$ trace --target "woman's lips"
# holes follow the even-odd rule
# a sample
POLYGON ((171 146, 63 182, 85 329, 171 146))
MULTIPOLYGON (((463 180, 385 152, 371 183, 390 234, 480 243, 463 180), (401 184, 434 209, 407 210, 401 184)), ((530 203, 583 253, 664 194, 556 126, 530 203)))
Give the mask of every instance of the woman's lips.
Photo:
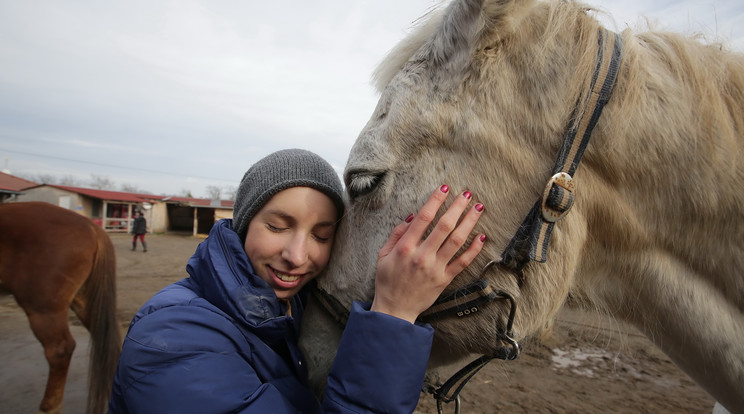
POLYGON ((304 273, 299 275, 295 274, 292 274, 280 271, 273 268, 270 268, 276 282, 279 287, 287 288, 291 288, 296 286, 304 275, 304 273))

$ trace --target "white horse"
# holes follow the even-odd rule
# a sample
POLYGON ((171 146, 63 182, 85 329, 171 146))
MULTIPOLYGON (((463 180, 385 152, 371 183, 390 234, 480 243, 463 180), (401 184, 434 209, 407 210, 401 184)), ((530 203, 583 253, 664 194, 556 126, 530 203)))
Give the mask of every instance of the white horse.
MULTIPOLYGON (((465 296, 463 288, 482 279, 473 296, 489 300, 431 320, 436 331, 431 367, 450 363, 471 353, 511 357, 517 352, 514 342, 537 333, 552 320, 565 302, 598 310, 636 325, 685 372, 732 412, 744 411, 744 56, 674 34, 623 32, 620 36, 603 29, 585 5, 571 1, 497 0, 458 0, 430 18, 392 51, 375 75, 382 93, 378 106, 351 151, 344 178, 351 203, 338 234, 331 265, 317 285, 347 309, 353 300, 372 300, 377 252, 394 226, 421 206, 432 189, 443 183, 457 190, 469 190, 487 209, 474 232, 489 236, 483 254, 451 284, 449 291, 465 296), (572 144, 561 150, 567 131, 578 132, 572 144), (514 317, 510 318, 510 297, 516 305, 514 317)), ((340 336, 340 329, 321 308, 309 307, 302 339, 316 383, 321 385, 334 354, 327 349, 340 336)), ((460 298, 441 305, 464 304, 460 298)))

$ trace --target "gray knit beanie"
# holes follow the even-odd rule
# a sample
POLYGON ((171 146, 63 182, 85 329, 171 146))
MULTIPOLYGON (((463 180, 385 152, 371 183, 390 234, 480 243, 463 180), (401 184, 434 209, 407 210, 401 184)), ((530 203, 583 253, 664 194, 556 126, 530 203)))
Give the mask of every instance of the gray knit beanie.
POLYGON ((313 188, 327 195, 333 202, 336 207, 339 219, 343 216, 344 211, 343 190, 339 177, 329 163, 319 156, 309 151, 300 149, 288 149, 275 152, 265 157, 254 164, 247 170, 237 190, 233 211, 233 230, 244 240, 250 220, 274 195, 288 188, 301 186, 313 188))

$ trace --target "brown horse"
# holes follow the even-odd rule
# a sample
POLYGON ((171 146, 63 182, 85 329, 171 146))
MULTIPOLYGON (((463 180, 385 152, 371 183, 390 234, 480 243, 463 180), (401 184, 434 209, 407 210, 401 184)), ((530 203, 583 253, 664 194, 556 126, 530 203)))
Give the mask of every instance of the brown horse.
MULTIPOLYGON (((565 303, 593 308, 636 325, 686 373, 731 411, 744 414, 744 57, 719 45, 710 45, 673 33, 623 31, 617 35, 602 28, 588 6, 574 1, 496 0, 454 0, 440 13, 432 13, 410 37, 397 46, 376 73, 382 94, 377 107, 352 148, 344 175, 350 203, 338 233, 329 269, 317 284, 347 309, 352 300, 372 300, 377 253, 393 227, 422 205, 432 190, 443 183, 458 191, 469 190, 487 209, 474 232, 489 236, 483 252, 449 287, 450 304, 494 296, 470 295, 464 288, 480 283, 474 292, 497 292, 496 299, 433 319, 435 340, 430 363, 433 368, 473 353, 504 356, 500 349, 514 350, 513 341, 540 333, 565 303), (578 151, 561 149, 566 137, 576 130, 588 131, 592 139, 578 151), (597 103, 607 101, 599 118, 578 116, 598 98, 597 103), (576 171, 566 172, 561 158, 584 153, 576 171), (573 193, 572 209, 562 220, 552 223, 571 203, 552 203, 573 193), (510 249, 534 240, 537 250, 510 249), (601 79, 612 79, 615 87, 604 88, 601 79)), ((330 359, 329 344, 339 334, 330 320, 310 306, 305 316, 302 340, 309 362, 321 365, 315 381, 321 383, 330 359)))
POLYGON ((68 325, 68 310, 72 309, 91 334, 91 344, 89 366, 89 392, 87 406, 87 413, 104 413, 109 396, 114 373, 121 347, 121 336, 116 316, 115 253, 110 239, 103 229, 79 214, 47 203, 32 202, 0 204, 0 281, 15 297, 18 304, 27 314, 33 332, 42 345, 50 368, 45 393, 39 409, 44 413, 57 413, 61 411, 66 379, 75 343, 68 325))

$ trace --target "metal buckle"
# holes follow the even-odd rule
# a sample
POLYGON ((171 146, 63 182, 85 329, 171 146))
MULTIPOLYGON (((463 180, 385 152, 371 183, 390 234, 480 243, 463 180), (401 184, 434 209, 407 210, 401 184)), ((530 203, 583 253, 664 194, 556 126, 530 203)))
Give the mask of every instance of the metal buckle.
POLYGON ((547 205, 547 200, 553 185, 558 185, 570 193, 573 194, 576 188, 576 185, 572 177, 568 173, 560 172, 551 177, 544 190, 541 204, 541 208, 543 219, 548 222, 555 222, 563 218, 570 210, 571 205, 564 211, 558 211, 551 208, 547 205))

